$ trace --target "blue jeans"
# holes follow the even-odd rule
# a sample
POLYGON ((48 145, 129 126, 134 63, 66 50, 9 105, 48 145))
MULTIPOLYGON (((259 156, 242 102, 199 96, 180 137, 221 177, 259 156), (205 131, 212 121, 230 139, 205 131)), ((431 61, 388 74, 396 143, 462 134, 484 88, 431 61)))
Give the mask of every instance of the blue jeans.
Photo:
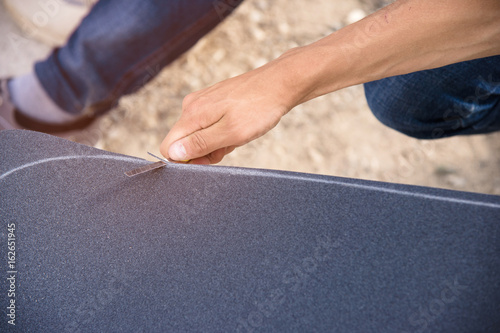
POLYGON ((101 0, 94 7, 71 37, 66 45, 53 51, 47 60, 35 64, 35 72, 41 83, 49 95, 61 109, 73 114, 89 113, 98 114, 104 113, 116 105, 121 96, 134 92, 158 74, 160 70, 186 51, 234 10, 244 0, 129 0, 125 1, 115 0, 101 0))
POLYGON ((423 139, 431 139, 459 135, 487 133, 500 130, 500 55, 454 64, 439 68, 383 79, 365 84, 365 92, 369 106, 376 117, 386 125, 410 136, 423 139))
MULTIPOLYGON (((64 47, 54 50, 48 59, 35 65, 36 74, 47 92, 60 108, 74 114, 88 113, 101 114, 115 106, 121 96, 134 92, 154 77, 163 68, 192 46, 244 0, 130 0, 125 3, 117 0, 101 0, 94 7, 64 47)), ((500 129, 500 56, 496 56, 372 82, 365 85, 368 102, 374 113, 383 123, 409 135, 420 138, 436 138, 460 134, 486 133, 500 129)))

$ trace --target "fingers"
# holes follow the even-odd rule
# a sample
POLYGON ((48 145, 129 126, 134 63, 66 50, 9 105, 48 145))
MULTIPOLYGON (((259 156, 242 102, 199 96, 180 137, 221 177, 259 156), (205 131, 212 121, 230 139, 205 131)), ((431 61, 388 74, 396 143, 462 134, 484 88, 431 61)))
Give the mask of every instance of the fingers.
POLYGON ((178 161, 190 160, 209 155, 215 157, 215 154, 218 158, 220 148, 224 146, 224 137, 217 135, 217 128, 221 126, 214 125, 206 129, 199 130, 186 136, 175 142, 168 148, 168 155, 170 159, 178 161))
POLYGON ((220 162, 224 156, 232 151, 237 147, 250 142, 268 131, 276 125, 281 117, 282 111, 278 108, 265 109, 265 105, 256 110, 265 110, 261 113, 255 112, 253 104, 245 102, 245 106, 239 104, 225 110, 220 104, 210 108, 215 111, 205 112, 201 109, 191 117, 189 112, 185 113, 169 133, 163 142, 160 149, 164 156, 175 161, 184 161, 189 160, 194 164, 211 164, 220 162), (204 113, 216 113, 221 111, 223 116, 212 116, 206 120, 199 120, 205 117, 204 113))
POLYGON ((211 148, 222 144, 220 140, 210 140, 212 133, 217 133, 217 128, 209 128, 210 130, 206 129, 195 132, 175 142, 169 146, 166 138, 160 147, 163 149, 167 148, 167 152, 162 151, 162 154, 172 160, 176 161, 185 162, 189 161, 190 164, 215 164, 220 162, 224 156, 232 152, 237 146, 233 146, 216 149, 211 148))
MULTIPOLYGON (((190 94, 183 100, 183 111, 181 117, 170 131, 163 141, 160 147, 160 151, 162 155, 173 160, 180 161, 184 161, 193 158, 199 157, 204 155, 192 156, 192 149, 189 149, 190 157, 187 156, 188 151, 183 143, 176 143, 174 146, 173 143, 187 137, 192 134, 209 127, 218 122, 222 116, 222 114, 217 112, 194 112, 194 110, 198 111, 202 110, 202 105, 199 107, 193 102, 197 100, 196 94, 190 94)), ((201 148, 206 147, 203 135, 196 134, 194 139, 185 139, 190 141, 190 146, 194 144, 201 148)))
POLYGON ((183 105, 183 112, 179 120, 170 131, 162 143, 160 149, 161 153, 166 157, 175 161, 183 161, 190 160, 194 164, 211 164, 220 162, 224 156, 234 150, 236 146, 246 142, 240 142, 242 139, 240 125, 231 111, 228 111, 223 102, 214 102, 209 100, 202 95, 203 91, 188 95, 185 99, 183 105))
POLYGON ((166 157, 176 161, 183 161, 198 158, 206 155, 219 149, 224 146, 224 136, 218 135, 219 121, 215 120, 210 124, 201 124, 197 120, 183 114, 181 118, 171 130, 163 141, 160 148, 161 153, 166 157))
POLYGON ((259 74, 261 71, 252 71, 237 77, 223 81, 213 86, 191 94, 184 99, 181 117, 168 134, 161 144, 160 151, 166 157, 175 161, 182 161, 191 160, 190 163, 197 164, 210 164, 217 163, 227 154, 237 147, 245 144, 261 136, 275 126, 284 114, 290 110, 289 103, 282 100, 281 88, 267 75, 259 74))

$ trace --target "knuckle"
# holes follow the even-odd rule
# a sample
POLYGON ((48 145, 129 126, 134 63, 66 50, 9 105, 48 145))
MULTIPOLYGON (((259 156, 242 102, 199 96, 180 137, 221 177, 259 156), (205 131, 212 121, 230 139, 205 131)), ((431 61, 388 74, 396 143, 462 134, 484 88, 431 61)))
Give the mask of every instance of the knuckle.
POLYGON ((196 94, 195 93, 191 93, 184 97, 182 104, 182 108, 184 112, 192 112, 192 111, 197 109, 197 105, 198 103, 196 102, 198 99, 196 94))
POLYGON ((198 132, 196 132, 191 135, 190 139, 191 149, 193 154, 198 155, 202 154, 208 150, 208 145, 206 140, 202 134, 198 132))
POLYGON ((195 98, 194 93, 189 93, 191 94, 186 95, 183 100, 183 105, 188 104, 190 104, 193 100, 195 98))

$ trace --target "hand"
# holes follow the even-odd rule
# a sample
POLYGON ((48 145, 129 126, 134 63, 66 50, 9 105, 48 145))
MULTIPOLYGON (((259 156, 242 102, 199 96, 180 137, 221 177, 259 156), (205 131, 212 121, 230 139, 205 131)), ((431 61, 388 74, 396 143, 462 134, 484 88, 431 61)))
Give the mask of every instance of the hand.
POLYGON ((176 161, 191 160, 191 163, 201 164, 216 163, 235 148, 261 136, 275 126, 283 115, 300 103, 348 86, 412 72, 444 66, 452 63, 500 54, 500 26, 497 21, 500 14, 500 2, 496 0, 476 0, 462 1, 450 0, 434 1, 400 0, 312 44, 290 50, 277 59, 262 67, 187 96, 184 101, 182 116, 161 144, 160 150, 164 156, 176 161))
POLYGON ((282 116, 288 112, 294 105, 289 101, 290 91, 283 82, 283 77, 274 62, 239 76, 221 82, 211 87, 192 93, 185 97, 182 108, 182 115, 163 141, 160 148, 161 153, 166 157, 175 161, 189 161, 194 164, 211 164, 220 162, 225 155, 231 152, 237 147, 245 144, 261 136, 276 126, 282 116))

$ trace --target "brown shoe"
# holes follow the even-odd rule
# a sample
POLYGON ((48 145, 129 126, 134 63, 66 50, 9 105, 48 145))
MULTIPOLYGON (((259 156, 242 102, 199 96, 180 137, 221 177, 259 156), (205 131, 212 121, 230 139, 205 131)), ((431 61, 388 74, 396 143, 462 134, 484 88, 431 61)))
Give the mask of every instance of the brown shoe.
POLYGON ((82 116, 74 121, 62 124, 54 124, 41 122, 23 114, 17 110, 11 100, 8 88, 8 83, 9 79, 0 79, 0 130, 17 129, 23 129, 41 132, 53 135, 84 144, 89 145, 94 145, 99 138, 99 130, 97 126, 97 117, 93 116, 82 116))

